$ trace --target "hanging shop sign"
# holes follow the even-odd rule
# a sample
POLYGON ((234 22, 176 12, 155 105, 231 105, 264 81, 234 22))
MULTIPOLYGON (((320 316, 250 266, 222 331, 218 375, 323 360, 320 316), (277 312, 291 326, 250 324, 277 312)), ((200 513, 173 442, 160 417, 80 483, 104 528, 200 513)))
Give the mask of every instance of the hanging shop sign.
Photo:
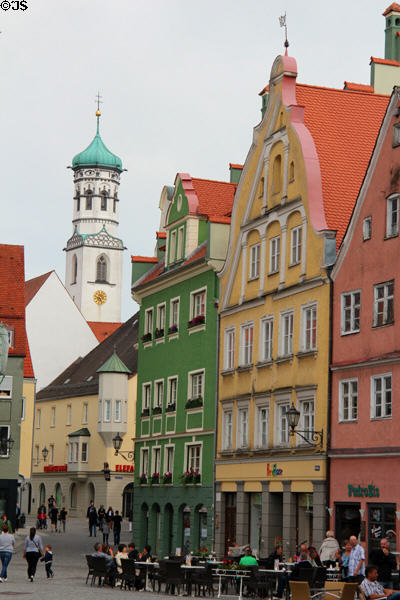
POLYGON ((348 484, 348 497, 374 497, 378 498, 380 496, 379 492, 379 488, 378 488, 371 484, 365 487, 360 485, 356 486, 352 485, 353 484, 348 484))
POLYGON ((283 469, 278 468, 276 463, 272 465, 269 463, 267 463, 267 476, 279 476, 283 474, 283 469))

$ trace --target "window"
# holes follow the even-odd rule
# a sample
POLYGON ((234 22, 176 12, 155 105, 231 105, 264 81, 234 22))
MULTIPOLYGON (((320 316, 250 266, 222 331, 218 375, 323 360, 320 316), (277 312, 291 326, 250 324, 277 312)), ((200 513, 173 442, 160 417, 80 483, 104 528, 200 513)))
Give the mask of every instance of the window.
POLYGON ((261 360, 265 362, 272 360, 273 340, 273 317, 269 317, 261 320, 261 336, 260 334, 261 342, 261 360))
POLYGON ((396 197, 388 198, 387 201, 387 219, 386 236, 388 237, 397 236, 399 232, 399 198, 397 195, 396 197))
POLYGON ((115 422, 121 422, 121 400, 116 400, 115 403, 115 419, 114 417, 115 422))
POLYGON ((279 403, 277 406, 277 417, 278 423, 277 422, 278 435, 278 443, 281 445, 288 445, 289 441, 288 421, 287 418, 286 413, 289 408, 289 403, 279 403))
POLYGON ((191 298, 191 313, 193 319, 200 316, 205 316, 206 310, 206 304, 205 306, 206 298, 206 290, 203 290, 192 293, 191 298))
POLYGON ((159 447, 153 447, 152 450, 152 473, 155 473, 160 474, 161 464, 161 448, 159 447))
POLYGON ((89 190, 87 191, 86 200, 86 210, 92 210, 92 194, 91 190, 89 190))
MULTIPOLYGON (((35 445, 35 465, 38 466, 39 462, 39 445, 35 445)), ((4 428, 0 428, 0 435, 0 439, 2 439, 1 437, 2 433, 1 430, 4 428)), ((0 441, 0 443, 0 451, 1 453, 1 449, 2 445, 0 441)))
POLYGON ((15 342, 15 331, 13 326, 9 326, 7 330, 8 334, 8 339, 9 349, 12 348, 14 348, 15 342))
POLYGON ((165 302, 164 304, 158 305, 157 308, 157 322, 156 326, 158 330, 164 332, 165 326, 165 321, 166 307, 165 302))
POLYGON ((54 465, 54 444, 51 444, 50 446, 49 459, 49 463, 50 465, 54 465))
POLYGON ((3 380, 0 383, 0 398, 11 398, 12 396, 12 389, 13 377, 11 376, 5 376, 3 380))
POLYGON ((80 193, 81 192, 77 191, 76 196, 77 203, 76 204, 76 208, 77 212, 80 212, 80 193))
POLYGON ((205 372, 199 372, 195 373, 192 373, 190 376, 191 383, 190 387, 191 393, 191 399, 198 398, 202 398, 203 396, 204 373, 205 372))
POLYGON ((223 449, 231 449, 233 446, 233 410, 225 410, 223 413, 223 449))
POLYGON ((116 213, 117 204, 118 200, 115 196, 113 200, 113 213, 116 213))
POLYGON ((241 365, 246 366, 251 365, 253 361, 253 347, 254 327, 253 323, 241 325, 241 365))
POLYGON ((141 451, 141 474, 143 474, 147 476, 148 472, 149 456, 149 452, 148 448, 142 448, 141 451))
POLYGON ((180 227, 178 231, 177 251, 177 260, 178 260, 182 259, 183 255, 184 245, 184 227, 180 227))
POLYGON ((302 312, 302 341, 301 345, 304 352, 316 350, 317 346, 317 308, 315 304, 311 306, 303 307, 302 312))
POLYGON ((200 473, 201 465, 201 447, 200 443, 195 445, 187 445, 187 453, 186 470, 195 472, 200 473))
POLYGON ((21 408, 21 421, 25 420, 26 401, 26 398, 24 397, 22 397, 21 408))
POLYGON ((257 426, 258 432, 257 439, 257 446, 263 448, 268 447, 269 429, 269 406, 257 406, 257 426))
POLYGON ((83 405, 83 417, 82 422, 83 424, 87 424, 88 422, 88 405, 89 404, 85 403, 83 405))
POLYGON ((155 392, 154 403, 154 407, 161 408, 162 408, 163 404, 164 385, 164 381, 157 381, 155 384, 155 392))
POLYGON ((366 217, 363 221, 363 240, 365 241, 371 239, 372 235, 372 217, 366 217))
POLYGON ((250 247, 250 279, 256 279, 259 277, 260 265, 260 244, 256 244, 250 247))
POLYGON ((224 361, 224 369, 230 370, 234 369, 235 336, 235 328, 230 328, 225 330, 225 338, 224 361))
POLYGON ((179 314, 180 302, 179 298, 178 298, 171 300, 170 307, 170 324, 169 324, 171 328, 175 327, 175 325, 177 329, 179 325, 179 314))
POLYGON ((52 407, 51 410, 51 427, 55 427, 56 419, 56 407, 52 407))
POLYGON ((151 335, 153 331, 153 308, 152 308, 145 310, 145 324, 144 333, 146 334, 150 333, 151 335))
POLYGON ((100 256, 97 261, 96 274, 96 281, 99 282, 106 282, 107 280, 107 264, 106 259, 104 256, 100 256))
POLYGON ((293 337, 294 315, 292 311, 287 313, 281 314, 281 356, 289 356, 293 354, 293 337))
POLYGON ((176 252, 176 230, 170 233, 169 243, 169 262, 171 263, 175 262, 176 252))
POLYGON ((41 425, 41 410, 39 407, 36 412, 36 428, 39 429, 41 425))
POLYGON ((371 378, 371 418, 376 419, 380 418, 391 417, 392 413, 392 378, 391 374, 384 374, 386 375, 375 376, 371 378))
POLYGON ((270 255, 269 270, 270 274, 279 272, 280 254, 280 236, 278 236, 270 239, 270 255))
POLYGON ((77 256, 75 255, 73 255, 72 264, 72 279, 71 284, 76 284, 77 280, 78 265, 77 256))
POLYGON ((304 432, 304 437, 311 442, 312 440, 312 433, 314 430, 314 399, 308 399, 301 401, 300 406, 301 424, 301 428, 304 432))
POLYGON ((110 422, 111 420, 111 400, 105 400, 104 403, 104 422, 110 422))
POLYGON ((272 193, 274 194, 280 192, 281 186, 281 156, 277 155, 274 160, 273 164, 272 183, 272 193))
POLYGON ((374 285, 374 320, 373 322, 374 326, 381 326, 395 322, 394 321, 394 281, 390 281, 382 284, 374 285))
POLYGON ((359 291, 348 292, 341 295, 341 330, 342 334, 360 332, 360 322, 361 300, 361 292, 359 291))
POLYGON ((151 394, 151 384, 149 383, 143 385, 142 408, 142 410, 148 409, 150 408, 151 394))
MULTIPOLYGON (((393 128, 393 147, 400 145, 400 124, 398 123, 396 123, 393 128)), ((390 20, 388 20, 388 27, 390 24, 390 20)))
MULTIPOLYGON (((7 457, 9 456, 9 452, 7 444, 7 440, 9 439, 10 435, 10 426, 0 426, 0 456, 3 457, 7 457)), ((36 464, 38 464, 39 454, 39 448, 40 447, 36 446, 37 450, 37 455, 36 464)))
POLYGON ((87 442, 83 442, 81 445, 81 462, 87 462, 88 460, 88 444, 87 442))
POLYGON ((301 263, 302 239, 302 227, 298 226, 291 230, 291 257, 290 261, 291 265, 295 265, 301 263))
POLYGON ((356 421, 358 417, 358 379, 351 379, 340 381, 339 388, 339 422, 348 421, 356 421))
POLYGON ((172 446, 166 446, 165 451, 165 462, 164 466, 165 468, 165 472, 169 473, 173 473, 174 459, 174 447, 172 446))
POLYGON ((178 378, 176 377, 170 377, 168 381, 168 396, 167 405, 176 405, 177 397, 177 390, 178 378))
POLYGON ((249 414, 248 407, 238 408, 238 448, 247 448, 249 443, 248 436, 249 418, 249 414))
POLYGON ((101 195, 101 210, 103 211, 107 211, 107 193, 104 191, 101 195))
POLYGON ((67 412, 66 423, 67 425, 71 425, 72 407, 71 405, 67 405, 67 412))

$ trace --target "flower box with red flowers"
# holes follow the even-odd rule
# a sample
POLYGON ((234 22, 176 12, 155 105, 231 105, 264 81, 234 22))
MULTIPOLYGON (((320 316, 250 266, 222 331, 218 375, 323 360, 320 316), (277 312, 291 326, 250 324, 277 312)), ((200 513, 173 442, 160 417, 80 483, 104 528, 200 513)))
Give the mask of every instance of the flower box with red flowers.
POLYGON ((176 324, 172 324, 168 329, 168 334, 173 334, 178 332, 178 325, 176 324))
POLYGON ((141 338, 142 342, 145 343, 150 342, 152 339, 152 333, 150 332, 143 334, 141 338))
POLYGON ((142 473, 139 478, 139 483, 142 484, 147 484, 147 474, 143 473, 142 473))
POLYGON ((195 317, 188 322, 188 328, 197 327, 195 326, 201 325, 205 323, 205 316, 203 315, 199 315, 195 317))
POLYGON ((191 469, 187 471, 182 475, 181 480, 182 484, 186 485, 187 484, 196 484, 201 482, 201 476, 199 472, 192 469, 191 469))
POLYGON ((160 474, 158 473, 153 473, 151 479, 151 484, 159 484, 160 474))
POLYGON ((162 483, 165 484, 171 484, 172 482, 172 474, 171 472, 167 472, 163 474, 162 483))
POLYGON ((156 329, 155 332, 155 339, 159 339, 164 337, 164 329, 156 329))

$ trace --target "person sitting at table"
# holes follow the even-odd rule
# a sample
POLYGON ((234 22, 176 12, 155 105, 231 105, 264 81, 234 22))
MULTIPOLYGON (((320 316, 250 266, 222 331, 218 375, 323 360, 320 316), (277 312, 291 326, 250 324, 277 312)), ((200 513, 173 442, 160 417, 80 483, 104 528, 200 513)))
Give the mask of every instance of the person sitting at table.
POLYGON ((299 550, 297 556, 296 562, 300 562, 301 560, 301 554, 304 553, 308 554, 308 550, 307 545, 306 543, 302 543, 299 548, 299 550))
POLYGON ((109 554, 104 551, 102 544, 97 542, 94 546, 94 551, 91 556, 93 557, 104 558, 108 574, 108 581, 110 586, 114 586, 115 581, 116 569, 114 558, 109 554))
POLYGON ((309 546, 308 549, 309 556, 309 560, 314 567, 322 567, 323 565, 321 561, 320 557, 315 547, 313 546, 309 546))
POLYGON ((128 559, 129 557, 127 550, 127 546, 124 544, 119 544, 118 547, 118 551, 115 556, 115 559, 118 573, 122 573, 122 566, 121 559, 128 559))
POLYGON ((151 546, 149 545, 145 545, 144 548, 143 552, 139 554, 139 561, 144 562, 148 562, 146 561, 152 562, 153 560, 151 553, 151 546))
POLYGON ((300 569, 303 568, 312 568, 312 565, 309 559, 308 553, 303 551, 300 555, 300 560, 296 563, 295 564, 290 575, 290 580, 297 581, 301 580, 300 577, 300 569))
POLYGON ((370 600, 377 600, 383 598, 387 598, 391 600, 400 600, 400 592, 395 592, 391 589, 386 589, 377 581, 378 577, 378 568, 374 565, 368 565, 365 570, 366 576, 362 582, 361 587, 366 597, 370 600))
POLYGON ((253 557, 252 552, 250 546, 245 547, 245 553, 243 557, 241 558, 239 562, 239 566, 252 566, 250 565, 258 566, 258 562, 254 556, 253 557))
POLYGON ((273 552, 268 556, 267 561, 267 568, 270 569, 274 569, 275 564, 275 560, 279 560, 279 562, 283 562, 283 549, 282 545, 278 544, 275 548, 273 552))
POLYGON ((139 555, 138 551, 137 551, 134 543, 132 542, 128 544, 128 557, 129 559, 137 561, 139 557, 139 555))

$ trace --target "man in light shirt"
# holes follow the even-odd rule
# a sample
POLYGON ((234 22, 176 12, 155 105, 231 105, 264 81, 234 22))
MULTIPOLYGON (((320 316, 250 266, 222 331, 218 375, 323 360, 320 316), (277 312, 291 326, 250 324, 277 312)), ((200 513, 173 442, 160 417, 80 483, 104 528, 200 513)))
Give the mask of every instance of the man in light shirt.
POLYGON ((388 599, 393 600, 400 600, 400 592, 393 593, 393 590, 389 589, 385 589, 377 580, 378 576, 378 571, 377 567, 373 565, 369 565, 366 569, 366 576, 362 583, 361 582, 361 587, 368 600, 388 599))
POLYGON ((349 540, 352 548, 349 558, 348 575, 351 580, 361 582, 364 577, 365 573, 365 555, 364 550, 358 542, 357 536, 351 536, 349 540))

